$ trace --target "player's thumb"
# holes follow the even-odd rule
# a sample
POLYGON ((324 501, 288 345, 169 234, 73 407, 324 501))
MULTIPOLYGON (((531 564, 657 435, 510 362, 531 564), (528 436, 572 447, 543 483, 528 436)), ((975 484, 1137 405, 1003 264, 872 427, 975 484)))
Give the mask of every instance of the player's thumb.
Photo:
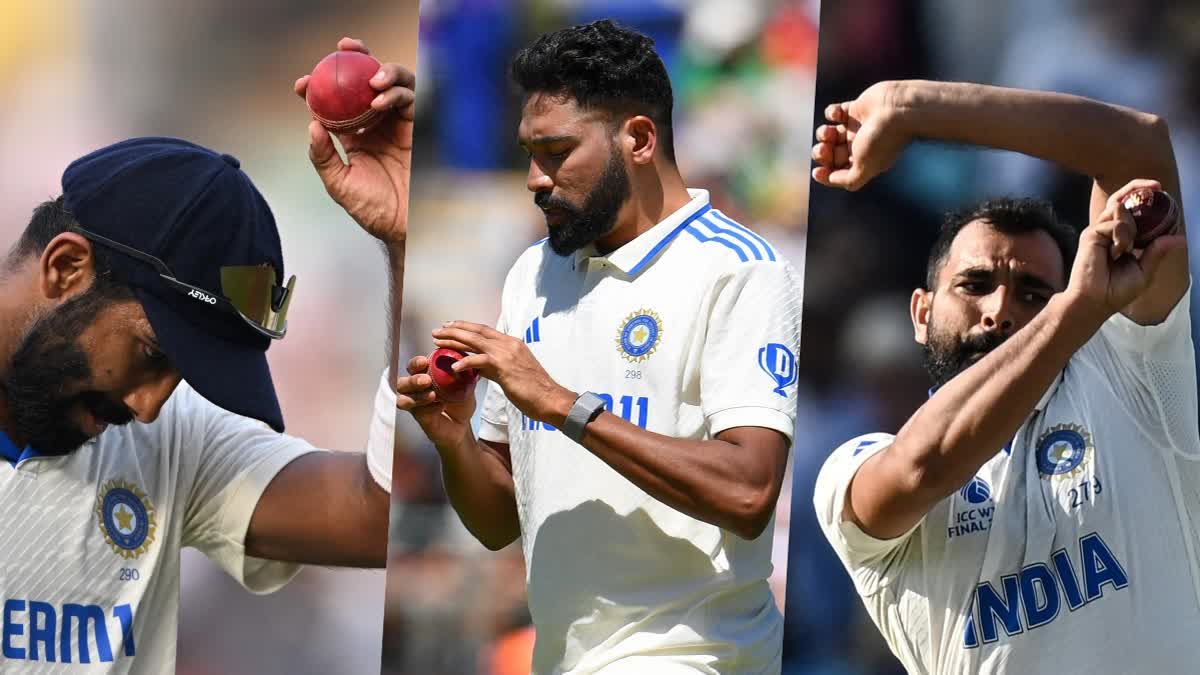
POLYGON ((858 190, 862 185, 863 170, 860 164, 852 163, 849 167, 830 172, 828 176, 828 183, 833 186, 841 188, 852 192, 858 190))
POLYGON ((314 120, 309 124, 309 157, 320 176, 327 185, 343 171, 345 170, 345 166, 337 152, 330 134, 320 123, 314 120))

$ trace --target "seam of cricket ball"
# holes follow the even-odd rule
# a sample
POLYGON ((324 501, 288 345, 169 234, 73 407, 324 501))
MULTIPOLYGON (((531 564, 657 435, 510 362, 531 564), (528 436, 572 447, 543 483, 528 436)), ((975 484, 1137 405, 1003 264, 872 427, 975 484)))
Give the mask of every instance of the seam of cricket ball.
POLYGON ((369 108, 365 112, 351 119, 338 122, 326 119, 314 112, 313 117, 324 126, 333 130, 351 130, 362 126, 379 113, 375 109, 369 108))
POLYGON ((447 402, 460 402, 466 399, 465 394, 461 399, 449 396, 443 396, 446 392, 438 385, 437 378, 433 377, 432 371, 433 369, 432 364, 428 370, 427 368, 427 373, 430 377, 432 384, 434 390, 440 398, 447 402))
MULTIPOLYGON (((1157 226, 1147 231, 1135 233, 1134 247, 1144 248, 1160 236, 1178 231, 1179 216, 1177 204, 1169 194, 1164 191, 1158 191, 1167 201, 1167 209, 1157 226)), ((1148 201, 1138 205, 1141 209, 1147 206, 1152 202, 1148 201)), ((1126 211, 1131 211, 1127 206, 1126 211)))

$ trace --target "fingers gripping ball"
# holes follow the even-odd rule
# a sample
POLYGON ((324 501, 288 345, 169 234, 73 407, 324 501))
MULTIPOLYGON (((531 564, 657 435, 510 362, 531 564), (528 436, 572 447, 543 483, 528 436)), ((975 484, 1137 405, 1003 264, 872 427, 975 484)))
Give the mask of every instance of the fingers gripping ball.
POLYGON ((1159 190, 1144 188, 1135 191, 1125 198, 1123 206, 1133 217, 1137 230, 1134 243, 1135 248, 1144 248, 1159 236, 1174 231, 1178 220, 1178 211, 1175 200, 1167 193, 1159 190))
POLYGON ((342 50, 331 54, 320 61, 313 70, 306 91, 306 102, 314 118, 330 131, 346 133, 361 133, 380 120, 381 113, 371 107, 371 103, 378 94, 368 82, 379 70, 381 65, 378 60, 361 52, 342 50))
POLYGON ((430 355, 428 371, 439 399, 451 402, 460 402, 465 400, 473 391, 479 376, 478 369, 469 369, 459 372, 451 371, 451 366, 457 361, 465 357, 464 353, 451 349, 441 348, 436 350, 430 355))

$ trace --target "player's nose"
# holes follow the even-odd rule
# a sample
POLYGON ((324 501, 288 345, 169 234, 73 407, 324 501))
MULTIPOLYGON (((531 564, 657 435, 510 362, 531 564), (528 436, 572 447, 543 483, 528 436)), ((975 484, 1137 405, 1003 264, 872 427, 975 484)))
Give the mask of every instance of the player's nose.
POLYGON ((551 190, 554 186, 553 181, 549 175, 543 171, 535 160, 530 160, 527 178, 527 189, 533 193, 537 193, 551 190))
POLYGON ((131 390, 122 400, 139 422, 150 423, 156 420, 166 402, 182 379, 178 372, 172 371, 151 378, 131 390))
POLYGON ((1013 304, 1010 298, 1007 286, 1000 285, 991 294, 982 299, 981 321, 984 328, 990 331, 998 331, 1004 334, 1013 332, 1015 325, 1015 319, 1013 313, 1013 304))

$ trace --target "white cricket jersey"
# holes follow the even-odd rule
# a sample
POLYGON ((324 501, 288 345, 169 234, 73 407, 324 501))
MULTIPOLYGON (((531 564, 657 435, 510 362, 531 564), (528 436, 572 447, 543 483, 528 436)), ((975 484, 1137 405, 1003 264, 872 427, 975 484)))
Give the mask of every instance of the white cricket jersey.
POLYGON ((818 478, 814 502, 822 528, 851 575, 867 609, 897 657, 910 673, 1100 673, 1111 674, 1196 672, 1200 665, 1200 440, 1193 350, 1186 295, 1166 321, 1156 326, 1140 326, 1121 315, 1114 316, 1072 358, 1011 441, 959 491, 935 505, 912 531, 891 541, 876 540, 842 517, 847 487, 861 463, 890 444, 892 435, 870 433, 835 449, 818 478))
POLYGON ((250 519, 263 489, 283 466, 313 448, 304 441, 274 432, 264 424, 217 408, 182 382, 153 423, 111 427, 70 456, 39 457, 18 451, 5 436, 0 439, 0 503, 6 522, 0 538, 0 673, 141 673, 156 675, 174 672, 180 584, 180 549, 187 545, 201 550, 248 590, 261 594, 279 589, 299 570, 298 566, 247 557, 243 545, 250 519))
MULTIPOLYGON (((800 336, 801 283, 790 266, 765 240, 710 207, 707 192, 692 190, 690 203, 607 257, 590 248, 567 257, 555 255, 544 242, 527 250, 511 269, 505 284, 498 330, 523 339, 553 379, 573 391, 599 393, 613 413, 645 429, 676 438, 709 439, 730 428, 750 426, 774 429, 791 438, 796 417, 796 358, 800 336)), ((507 401, 498 385, 490 382, 482 411, 481 439, 509 444, 527 568, 529 605, 537 633, 535 673, 779 673, 783 619, 768 588, 774 523, 751 542, 658 502, 562 432, 525 417, 507 401)))

